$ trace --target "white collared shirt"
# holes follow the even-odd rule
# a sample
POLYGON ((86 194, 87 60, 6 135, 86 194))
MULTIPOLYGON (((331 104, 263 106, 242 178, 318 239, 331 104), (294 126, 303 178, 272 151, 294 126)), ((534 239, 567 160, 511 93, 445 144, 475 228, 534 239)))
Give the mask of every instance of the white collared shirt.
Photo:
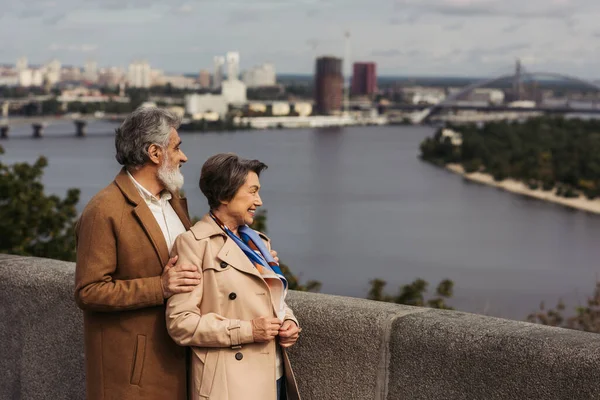
POLYGON ((169 202, 173 196, 168 191, 164 191, 159 199, 153 195, 145 188, 141 184, 135 180, 128 170, 127 173, 143 199, 146 203, 154 216, 162 232, 170 254, 170 252, 177 236, 185 232, 185 227, 169 202))

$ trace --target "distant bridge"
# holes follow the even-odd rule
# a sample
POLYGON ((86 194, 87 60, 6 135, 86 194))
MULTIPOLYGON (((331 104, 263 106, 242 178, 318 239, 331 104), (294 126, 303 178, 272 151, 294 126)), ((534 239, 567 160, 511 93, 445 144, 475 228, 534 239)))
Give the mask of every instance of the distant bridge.
POLYGON ((561 114, 568 113, 600 113, 600 109, 592 108, 550 107, 533 107, 529 108, 500 106, 490 106, 490 107, 478 106, 458 105, 454 103, 462 97, 476 89, 484 87, 502 81, 512 79, 513 83, 513 88, 517 96, 516 100, 520 100, 522 85, 524 78, 545 77, 555 79, 559 79, 584 85, 600 92, 600 85, 596 83, 580 78, 564 74, 549 72, 529 72, 523 71, 520 62, 517 61, 515 73, 503 75, 497 77, 476 82, 449 96, 438 104, 425 109, 421 108, 422 112, 413 119, 413 122, 420 123, 427 121, 434 115, 444 110, 451 109, 460 110, 501 111, 513 111, 517 112, 536 111, 561 114))
POLYGON ((52 115, 27 117, 21 116, 4 118, 0 119, 0 139, 5 139, 9 137, 10 127, 21 125, 32 125, 32 136, 40 139, 43 135, 44 128, 48 125, 58 122, 71 122, 75 125, 74 136, 82 137, 86 135, 86 127, 89 122, 98 120, 109 121, 122 121, 126 116, 126 114, 106 114, 99 116, 83 114, 84 115, 52 115))

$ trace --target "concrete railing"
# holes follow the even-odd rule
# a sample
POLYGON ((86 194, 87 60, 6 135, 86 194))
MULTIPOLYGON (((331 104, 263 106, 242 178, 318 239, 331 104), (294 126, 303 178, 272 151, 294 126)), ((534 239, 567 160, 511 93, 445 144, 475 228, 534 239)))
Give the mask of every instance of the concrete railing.
MULTIPOLYGON (((600 399, 600 335, 566 330, 464 313, 416 308, 342 297, 294 292, 289 295, 289 303, 304 326, 301 338, 290 354, 304 399, 512 399, 600 399)), ((82 315, 72 300, 74 264, 54 260, 0 255, 0 399, 84 399, 82 315)))

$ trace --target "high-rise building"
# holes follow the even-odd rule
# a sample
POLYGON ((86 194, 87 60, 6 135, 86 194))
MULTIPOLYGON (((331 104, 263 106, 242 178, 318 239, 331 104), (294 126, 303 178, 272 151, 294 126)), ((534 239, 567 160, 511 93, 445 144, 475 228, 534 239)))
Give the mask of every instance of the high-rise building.
POLYGON ((86 81, 93 83, 97 82, 98 78, 98 71, 97 64, 95 61, 89 60, 85 63, 84 69, 84 73, 83 74, 86 81))
POLYGON ((201 88, 209 88, 210 86, 210 81, 211 79, 210 72, 206 70, 200 70, 198 78, 198 82, 201 88))
POLYGON ((242 81, 249 87, 257 87, 276 86, 276 76, 275 67, 271 64, 265 64, 258 66, 254 67, 244 72, 242 81))
POLYGON ((240 62, 240 56, 238 52, 229 52, 226 54, 227 64, 227 80, 239 80, 240 62))
POLYGON ((46 74, 45 75, 45 79, 48 85, 52 86, 59 82, 61 77, 61 68, 62 66, 60 60, 54 59, 49 63, 45 67, 46 74))
POLYGON ((354 95, 370 96, 377 92, 377 87, 376 64, 372 62, 357 62, 353 64, 353 70, 351 92, 354 95))
POLYGON ((225 62, 225 58, 221 56, 217 56, 215 57, 214 58, 214 72, 212 85, 213 89, 217 89, 221 87, 222 79, 223 81, 223 66, 225 62))
POLYGON ((317 59, 315 73, 315 110, 317 114, 328 115, 340 112, 342 107, 343 83, 342 60, 334 57, 322 57, 317 59))
POLYGON ((130 87, 143 88, 148 88, 151 86, 152 76, 152 71, 150 65, 145 61, 135 61, 129 65, 128 72, 127 80, 130 87))

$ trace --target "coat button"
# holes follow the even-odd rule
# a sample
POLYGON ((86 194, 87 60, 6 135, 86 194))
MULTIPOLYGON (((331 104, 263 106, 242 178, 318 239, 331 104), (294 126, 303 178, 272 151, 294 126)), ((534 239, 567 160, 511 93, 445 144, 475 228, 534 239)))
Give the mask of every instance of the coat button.
POLYGON ((236 360, 240 361, 241 360, 243 359, 243 354, 240 352, 236 353, 235 356, 236 360))
POLYGON ((227 268, 228 264, 226 263, 228 262, 222 261, 221 260, 220 267, 224 269, 225 268, 227 268))
POLYGON ((237 297, 236 293, 233 292, 229 294, 229 299, 231 300, 235 300, 237 297))

